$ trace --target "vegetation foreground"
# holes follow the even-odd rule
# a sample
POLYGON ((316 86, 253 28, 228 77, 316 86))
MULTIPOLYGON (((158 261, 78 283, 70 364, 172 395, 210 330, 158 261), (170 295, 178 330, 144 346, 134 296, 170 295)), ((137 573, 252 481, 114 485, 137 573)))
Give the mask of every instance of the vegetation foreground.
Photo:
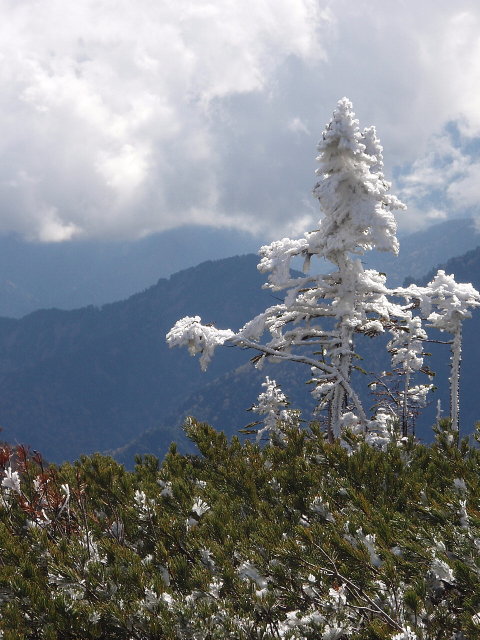
POLYGON ((342 441, 329 444, 315 425, 305 430, 285 423, 281 440, 263 447, 251 442, 231 441, 205 424, 190 420, 185 429, 200 450, 200 456, 183 456, 173 447, 161 465, 153 456, 139 461, 134 472, 129 472, 108 457, 86 457, 73 464, 45 468, 39 456, 28 456, 24 450, 2 449, 3 480, 0 525, 0 623, 4 639, 226 639, 320 638, 324 640, 413 639, 459 639, 480 637, 480 511, 480 451, 464 442, 458 446, 446 420, 432 445, 415 444, 413 439, 398 438, 379 449, 366 443, 364 437, 346 433, 342 441))

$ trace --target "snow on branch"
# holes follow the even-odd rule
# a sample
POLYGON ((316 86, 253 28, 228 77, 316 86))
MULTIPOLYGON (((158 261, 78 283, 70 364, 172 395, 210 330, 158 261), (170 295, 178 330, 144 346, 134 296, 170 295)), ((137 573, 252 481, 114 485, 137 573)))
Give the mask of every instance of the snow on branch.
POLYGON ((480 293, 469 283, 457 283, 452 275, 447 275, 443 270, 439 270, 434 278, 427 286, 427 293, 430 303, 435 308, 428 316, 427 321, 435 328, 452 333, 455 333, 459 323, 467 318, 471 318, 471 313, 470 308, 480 306, 480 293))
POLYGON ((443 270, 439 270, 433 279, 424 287, 412 284, 405 288, 398 288, 395 293, 404 297, 420 307, 421 314, 432 327, 454 334, 463 320, 471 317, 471 308, 480 306, 480 293, 469 283, 457 283, 452 275, 446 274, 443 270))
POLYGON ((392 364, 394 367, 399 366, 406 372, 412 373, 421 369, 423 365, 424 357, 422 341, 427 339, 427 335, 421 325, 421 318, 417 317, 412 317, 410 313, 409 316, 404 324, 400 326, 394 326, 391 330, 393 336, 392 340, 388 343, 388 350, 392 355, 392 364))
POLYGON ((187 316, 177 321, 172 329, 167 333, 166 340, 170 348, 176 346, 186 346, 191 356, 201 353, 200 364, 202 371, 206 370, 216 347, 223 344, 235 334, 230 330, 220 330, 211 325, 202 325, 200 316, 191 317, 187 316))
POLYGON ((281 240, 272 242, 270 245, 265 245, 260 248, 259 253, 261 260, 257 268, 262 273, 266 273, 271 272, 268 278, 269 284, 268 286, 274 290, 283 289, 291 282, 290 268, 291 258, 303 254, 308 242, 304 239, 293 240, 288 238, 284 238, 281 240))

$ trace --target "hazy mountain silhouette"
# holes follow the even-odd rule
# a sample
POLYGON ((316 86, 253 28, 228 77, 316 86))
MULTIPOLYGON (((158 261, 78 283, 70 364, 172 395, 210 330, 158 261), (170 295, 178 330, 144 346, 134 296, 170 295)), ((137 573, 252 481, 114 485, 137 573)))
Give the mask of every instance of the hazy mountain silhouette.
MULTIPOLYGON (((220 259, 234 255, 257 251, 261 241, 257 237, 231 229, 216 229, 209 227, 189 226, 154 234, 136 241, 109 242, 80 241, 61 243, 29 243, 15 236, 0 236, 0 316, 20 317, 35 310, 48 308, 73 309, 89 305, 99 305, 124 299, 152 285, 159 279, 209 259, 220 259)), ((451 220, 402 238, 400 255, 396 257, 390 254, 375 252, 365 257, 366 264, 389 274, 391 285, 400 284, 406 276, 420 277, 436 264, 474 248, 480 243, 480 239, 471 220, 451 220)), ((326 263, 319 267, 329 271, 330 266, 326 263)))
POLYGON ((432 226, 427 229, 410 234, 400 238, 400 251, 398 256, 389 253, 374 251, 368 253, 364 258, 364 262, 367 267, 372 267, 387 274, 389 286, 397 286, 402 284, 406 277, 421 278, 433 268, 455 256, 460 256, 480 245, 480 235, 475 224, 472 219, 452 219, 432 226))
POLYGON ((210 227, 190 226, 154 234, 135 241, 110 242, 92 241, 76 241, 61 243, 29 243, 15 236, 0 236, 0 316, 19 317, 38 309, 55 307, 68 310, 90 305, 99 305, 124 299, 152 285, 159 279, 209 259, 217 259, 256 251, 260 242, 255 236, 232 229, 215 229, 210 227))

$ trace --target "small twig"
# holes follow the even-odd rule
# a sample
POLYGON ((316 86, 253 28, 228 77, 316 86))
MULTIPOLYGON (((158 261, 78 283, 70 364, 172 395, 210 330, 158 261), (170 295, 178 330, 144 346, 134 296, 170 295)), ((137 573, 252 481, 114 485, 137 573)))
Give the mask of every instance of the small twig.
POLYGON ((340 573, 334 560, 329 555, 320 545, 313 543, 313 546, 316 548, 326 557, 333 567, 336 576, 352 589, 356 591, 358 597, 365 599, 374 609, 379 614, 390 624, 400 631, 404 629, 387 613, 378 605, 375 602, 366 592, 340 573))

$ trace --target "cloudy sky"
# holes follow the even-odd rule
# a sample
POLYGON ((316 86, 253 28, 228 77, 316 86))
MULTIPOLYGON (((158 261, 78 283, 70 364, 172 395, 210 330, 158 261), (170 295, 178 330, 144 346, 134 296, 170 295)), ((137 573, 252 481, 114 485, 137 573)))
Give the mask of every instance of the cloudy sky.
POLYGON ((473 0, 215 0, 0 0, 0 232, 14 231, 32 240, 57 241, 79 238, 133 238, 185 224, 231 226, 269 236, 296 235, 313 226, 320 215, 310 194, 314 179, 316 143, 338 99, 345 95, 352 100, 362 127, 374 124, 383 145, 387 175, 394 181, 393 192, 406 202, 409 211, 398 214, 401 229, 412 230, 449 217, 476 213, 480 196, 480 2, 473 0))

